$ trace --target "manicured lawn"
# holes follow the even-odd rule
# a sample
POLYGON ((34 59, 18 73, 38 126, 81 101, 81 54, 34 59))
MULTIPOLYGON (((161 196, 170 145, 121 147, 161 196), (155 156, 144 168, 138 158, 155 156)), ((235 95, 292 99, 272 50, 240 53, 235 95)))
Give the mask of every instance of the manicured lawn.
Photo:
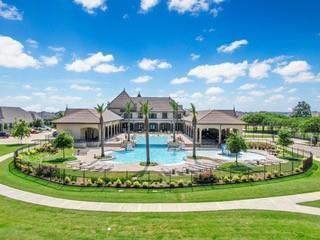
POLYGON ((2 156, 9 153, 13 152, 19 148, 24 147, 22 146, 26 146, 26 144, 0 144, 0 156, 2 156))
POLYGON ((313 169, 306 173, 291 177, 277 179, 269 181, 264 181, 252 183, 233 184, 220 186, 212 186, 192 188, 181 188, 170 190, 165 190, 149 191, 141 189, 125 189, 120 192, 116 189, 105 188, 64 186, 37 179, 27 176, 12 168, 10 159, 0 163, 0 183, 20 189, 32 192, 62 198, 92 201, 111 202, 194 202, 219 201, 254 198, 285 195, 310 192, 315 191, 320 191, 320 176, 319 163, 315 162, 313 169))
POLYGON ((54 239, 62 240, 67 239, 154 239, 263 239, 318 239, 320 234, 320 217, 316 216, 281 212, 255 211, 232 211, 188 213, 110 213, 65 210, 34 205, 0 197, 0 233, 1 239, 23 239, 27 240, 54 239))
POLYGON ((316 200, 318 201, 314 201, 301 203, 299 204, 302 205, 313 207, 317 207, 320 208, 320 200, 316 200))
POLYGON ((65 149, 65 157, 63 160, 63 152, 62 150, 58 150, 58 152, 54 154, 46 152, 37 153, 29 155, 25 155, 23 156, 23 160, 28 161, 35 165, 40 164, 54 165, 59 167, 64 166, 65 161, 76 160, 76 158, 74 155, 75 150, 70 148, 71 149, 65 149))

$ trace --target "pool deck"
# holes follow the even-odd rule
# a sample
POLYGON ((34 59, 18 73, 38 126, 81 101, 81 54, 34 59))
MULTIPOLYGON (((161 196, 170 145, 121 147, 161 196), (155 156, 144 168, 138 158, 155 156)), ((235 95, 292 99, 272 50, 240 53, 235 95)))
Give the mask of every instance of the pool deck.
MULTIPOLYGON (((227 160, 216 158, 209 158, 205 155, 201 156, 201 151, 219 150, 216 148, 197 148, 197 154, 198 158, 195 160, 191 158, 185 158, 184 161, 178 164, 162 165, 160 164, 156 166, 142 166, 138 163, 122 164, 118 164, 110 160, 99 161, 95 156, 99 156, 101 153, 101 148, 89 148, 87 152, 83 154, 77 156, 77 160, 80 161, 82 166, 88 166, 92 167, 91 170, 103 171, 103 167, 108 168, 108 171, 113 171, 117 172, 122 171, 147 171, 170 172, 174 170, 177 172, 185 172, 186 169, 194 170, 196 169, 213 169, 222 163, 229 161, 227 160), (199 168, 197 166, 202 166, 199 168)), ((257 150, 251 150, 248 152, 259 154, 265 156, 265 163, 283 162, 283 161, 265 151, 257 150)), ((124 149, 114 144, 105 147, 105 151, 119 151, 124 149)), ((115 143, 119 141, 119 139, 124 139, 125 134, 121 134, 116 137, 109 142, 115 143)), ((177 134, 177 138, 178 137, 184 138, 183 134, 177 134)), ((254 164, 258 161, 263 163, 263 161, 255 160, 251 160, 254 164)), ((185 150, 192 150, 189 148, 185 148, 185 150)), ((246 162, 250 164, 250 161, 246 162)))

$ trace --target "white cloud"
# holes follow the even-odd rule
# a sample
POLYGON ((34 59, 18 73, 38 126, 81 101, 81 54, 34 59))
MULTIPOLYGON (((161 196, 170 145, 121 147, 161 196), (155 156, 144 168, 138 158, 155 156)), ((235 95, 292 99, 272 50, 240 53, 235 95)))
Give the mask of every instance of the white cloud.
POLYGON ((223 10, 221 7, 215 7, 210 10, 210 14, 214 17, 216 17, 220 14, 218 13, 223 10))
POLYGON ((146 76, 141 76, 134 79, 129 80, 134 83, 144 83, 149 82, 152 78, 151 76, 145 75, 146 76))
POLYGON ((77 102, 81 100, 81 97, 75 96, 67 96, 55 95, 51 95, 53 96, 49 96, 48 99, 53 102, 56 102, 64 104, 71 104, 77 102))
POLYGON ((277 67, 273 72, 274 72, 278 74, 283 77, 284 80, 289 83, 306 82, 311 82, 320 81, 320 74, 314 74, 311 70, 311 66, 305 61, 297 60, 299 61, 292 61, 285 65, 277 67))
POLYGON ((88 85, 73 84, 70 86, 70 90, 71 89, 79 91, 101 91, 101 89, 99 88, 92 87, 88 85))
POLYGON ((203 96, 204 95, 200 92, 194 92, 191 96, 192 99, 201 99, 203 96))
POLYGON ((208 11, 209 9, 210 4, 208 0, 169 0, 168 2, 168 6, 169 10, 174 11, 176 11, 181 14, 188 12, 195 14, 202 11, 208 11))
POLYGON ((229 44, 221 45, 221 46, 217 48, 217 51, 221 53, 233 53, 234 51, 242 46, 244 46, 248 44, 248 41, 244 39, 242 40, 238 40, 233 42, 229 44))
POLYGON ((43 64, 47 66, 54 66, 58 64, 59 60, 57 56, 49 56, 51 57, 46 56, 42 56, 40 57, 41 59, 43 64))
POLYGON ((32 89, 32 86, 30 84, 26 84, 22 86, 24 87, 22 88, 28 89, 32 89))
POLYGON ((35 96, 40 97, 44 97, 48 95, 44 92, 32 92, 32 95, 35 96))
POLYGON ((295 88, 291 88, 293 89, 289 89, 288 92, 288 93, 292 93, 296 92, 297 89, 295 88))
POLYGON ((66 49, 63 47, 49 46, 48 49, 52 51, 61 53, 65 52, 66 49))
POLYGON ((152 8, 156 6, 159 2, 159 0, 141 0, 140 5, 141 11, 143 12, 147 12, 152 8))
POLYGON ((0 1, 0 17, 2 17, 9 20, 17 20, 21 21, 23 19, 23 15, 15 6, 5 3, 1 0, 0 1))
POLYGON ((204 39, 205 38, 201 35, 198 36, 194 39, 199 42, 202 42, 204 39))
POLYGON ((94 72, 95 71, 99 73, 104 73, 106 74, 111 73, 124 72, 126 70, 124 66, 116 66, 112 64, 101 64, 97 66, 94 68, 94 72))
POLYGON ((267 103, 277 103, 277 101, 284 99, 284 96, 281 94, 274 94, 276 95, 272 95, 266 99, 265 100, 264 102, 267 103))
POLYGON ((257 97, 265 95, 265 92, 261 91, 252 90, 254 91, 250 91, 249 94, 249 95, 257 97))
POLYGON ((205 93, 207 95, 218 95, 223 93, 224 91, 222 88, 218 87, 211 87, 207 89, 205 93))
POLYGON ((239 87, 239 90, 251 90, 257 87, 257 84, 251 83, 247 83, 242 85, 239 87))
POLYGON ((113 56, 109 54, 105 56, 102 52, 98 52, 96 53, 91 55, 87 58, 83 59, 77 59, 71 63, 70 64, 66 64, 65 68, 67 71, 82 72, 87 72, 92 70, 101 73, 112 73, 125 71, 125 69, 122 65, 118 67, 112 64, 106 64, 113 61, 114 60, 113 56))
POLYGON ((39 63, 36 59, 29 55, 24 52, 24 48, 22 44, 20 42, 13 39, 11 37, 5 36, 0 35, 0 66, 10 68, 17 68, 21 69, 25 68, 30 67, 36 68, 39 67, 39 63))
POLYGON ((251 102, 254 100, 252 97, 246 96, 239 96, 237 97, 236 97, 235 101, 237 104, 241 104, 251 102))
POLYGON ((30 38, 29 37, 26 41, 30 47, 34 48, 38 48, 39 44, 36 40, 30 38))
POLYGON ((261 79, 266 78, 269 76, 269 72, 271 69, 271 67, 269 63, 271 61, 264 61, 260 62, 257 60, 255 60, 251 65, 250 63, 249 71, 249 75, 251 78, 260 80, 261 79))
POLYGON ((192 80, 186 77, 180 77, 182 78, 178 78, 172 79, 170 83, 174 85, 178 85, 190 82, 192 82, 192 80))
POLYGON ((200 57, 200 55, 193 53, 190 54, 191 60, 193 60, 194 61, 199 59, 200 57))
POLYGON ((198 78, 206 80, 207 83, 214 83, 222 81, 229 83, 233 82, 238 78, 242 77, 246 75, 246 71, 248 67, 248 62, 246 61, 242 61, 244 62, 236 63, 232 63, 228 62, 220 64, 214 65, 200 65, 194 68, 189 71, 188 76, 194 76, 198 78))
POLYGON ((59 90, 55 87, 49 86, 44 89, 46 92, 53 92, 59 90))
POLYGON ((144 58, 138 62, 138 64, 139 68, 148 71, 152 71, 156 69, 168 69, 172 67, 173 66, 169 63, 168 62, 157 59, 152 59, 144 58))
POLYGON ((276 93, 280 93, 280 92, 284 91, 285 88, 283 86, 279 86, 281 87, 278 87, 274 89, 272 89, 272 92, 276 93))
POLYGON ((75 3, 81 5, 89 14, 93 14, 96 9, 102 9, 100 10, 105 11, 107 9, 107 5, 105 4, 105 0, 74 0, 75 3))

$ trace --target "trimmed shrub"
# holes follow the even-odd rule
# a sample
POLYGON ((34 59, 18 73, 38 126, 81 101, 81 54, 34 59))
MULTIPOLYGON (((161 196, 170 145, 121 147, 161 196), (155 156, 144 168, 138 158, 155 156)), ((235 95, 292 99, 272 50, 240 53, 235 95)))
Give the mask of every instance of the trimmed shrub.
POLYGON ((255 181, 255 179, 253 175, 249 175, 248 181, 253 182, 255 181))
POLYGON ((92 181, 90 177, 87 181, 87 186, 92 186, 92 181))
POLYGON ((242 176, 241 177, 241 182, 248 182, 248 177, 244 175, 242 176))
POLYGON ((149 185, 148 182, 143 182, 142 185, 143 188, 148 188, 149 185))
POLYGON ((68 184, 72 181, 71 180, 67 175, 64 180, 65 185, 66 184, 68 184))
POLYGON ((238 183, 242 180, 241 179, 238 175, 234 175, 232 178, 232 181, 236 183, 238 183))
POLYGON ((176 187, 176 183, 172 181, 172 182, 169 183, 170 188, 175 188, 176 187))
POLYGON ((232 181, 229 176, 224 176, 222 180, 226 183, 230 183, 232 181))
POLYGON ((191 183, 193 182, 189 180, 187 183, 187 186, 190 187, 194 184, 191 183))
POLYGON ((133 187, 136 188, 140 188, 141 186, 140 182, 138 181, 134 181, 133 183, 133 187))
POLYGON ((113 184, 110 180, 107 184, 107 187, 112 187, 112 183, 113 184))
POLYGON ((273 175, 274 173, 274 177, 276 177, 276 178, 280 176, 280 173, 278 171, 274 171, 273 175))
POLYGON ((128 179, 125 183, 126 187, 131 187, 132 186, 132 182, 129 180, 128 179))
POLYGON ((195 177, 195 181, 200 184, 212 183, 217 181, 217 177, 211 172, 213 171, 206 171, 204 172, 199 174, 195 177))
POLYGON ((154 182, 149 186, 152 188, 158 188, 159 187, 159 183, 158 182, 154 182))
POLYGON ((184 182, 181 178, 178 182, 178 186, 180 187, 184 187, 184 182))
POLYGON ((118 178, 115 183, 116 188, 117 187, 121 187, 122 183, 122 181, 118 178))
POLYGON ((99 177, 96 182, 97 186, 99 187, 103 186, 104 182, 104 180, 103 179, 99 177))
POLYGON ((273 178, 272 177, 272 173, 271 172, 267 172, 266 174, 266 178, 269 179, 273 178))

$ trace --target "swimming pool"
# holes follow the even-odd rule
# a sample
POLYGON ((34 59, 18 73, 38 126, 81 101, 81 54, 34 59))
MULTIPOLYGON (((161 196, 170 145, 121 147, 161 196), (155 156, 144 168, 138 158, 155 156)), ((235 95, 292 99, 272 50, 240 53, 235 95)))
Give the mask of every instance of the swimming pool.
MULTIPOLYGON (((149 139, 150 149, 150 158, 152 162, 156 162, 162 165, 171 165, 180 164, 184 163, 184 157, 192 155, 192 151, 182 150, 168 150, 167 143, 169 141, 169 137, 164 135, 150 135, 149 139)), ((116 164, 134 164, 146 161, 145 135, 138 135, 136 138, 136 145, 133 150, 123 151, 113 151, 114 160, 111 161, 116 164)), ((197 155, 200 156, 223 160, 226 161, 235 161, 235 157, 226 156, 221 154, 221 150, 216 150, 197 150, 197 155)), ((246 152, 239 154, 238 159, 240 161, 248 160, 255 161, 264 160, 265 156, 255 153, 249 152, 246 152)))

